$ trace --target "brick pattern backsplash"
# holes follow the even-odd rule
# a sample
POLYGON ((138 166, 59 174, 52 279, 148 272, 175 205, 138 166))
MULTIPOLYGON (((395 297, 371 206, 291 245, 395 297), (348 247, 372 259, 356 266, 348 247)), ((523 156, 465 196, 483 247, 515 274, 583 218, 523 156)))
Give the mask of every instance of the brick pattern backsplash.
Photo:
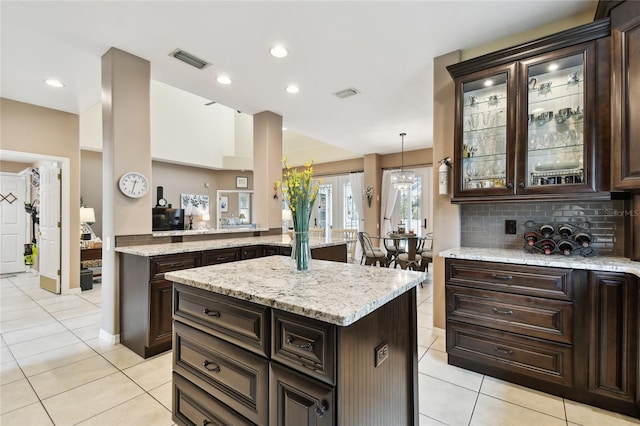
POLYGON ((522 249, 524 245, 523 237, 525 228, 525 222, 532 220, 538 224, 567 222, 574 223, 586 221, 590 223, 589 232, 595 237, 592 246, 596 255, 611 256, 622 256, 624 251, 624 201, 616 201, 580 202, 525 202, 462 204, 460 209, 461 215, 461 246, 466 247, 493 248, 522 249), (517 220, 517 234, 505 234, 505 220, 517 220))

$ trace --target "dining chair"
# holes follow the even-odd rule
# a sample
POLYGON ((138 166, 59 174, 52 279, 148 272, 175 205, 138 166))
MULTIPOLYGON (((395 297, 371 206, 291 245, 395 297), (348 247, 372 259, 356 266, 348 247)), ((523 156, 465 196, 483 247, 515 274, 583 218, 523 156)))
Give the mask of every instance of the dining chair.
POLYGON ((377 263, 381 266, 388 266, 387 255, 378 247, 374 246, 372 242, 372 237, 368 233, 364 232, 358 232, 358 239, 362 247, 363 253, 360 262, 361 265, 364 262, 365 265, 374 265, 377 263))
POLYGON ((357 233, 358 233, 357 229, 350 229, 348 228, 344 229, 340 229, 332 228, 331 232, 332 236, 332 239, 342 239, 347 241, 347 252, 349 253, 351 262, 355 262, 356 250, 358 239, 357 233))
POLYGON ((421 257, 421 270, 427 272, 428 272, 428 264, 433 262, 433 251, 432 247, 433 239, 433 233, 427 233, 421 240, 418 247, 417 252, 421 257))
POLYGON ((395 269, 398 265, 398 255, 407 251, 400 245, 400 240, 395 238, 388 237, 384 239, 384 246, 387 252, 388 265, 391 266, 392 262, 395 269))

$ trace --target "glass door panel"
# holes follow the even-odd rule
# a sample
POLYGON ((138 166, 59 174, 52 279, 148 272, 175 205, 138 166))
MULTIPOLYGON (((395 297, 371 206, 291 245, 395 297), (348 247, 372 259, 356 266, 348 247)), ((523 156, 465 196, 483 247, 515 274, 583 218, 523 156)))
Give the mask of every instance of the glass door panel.
POLYGON ((508 73, 504 72, 489 77, 462 83, 463 100, 462 113, 461 185, 462 190, 505 188, 507 184, 507 137, 508 73))
POLYGON ((531 187, 539 187, 545 185, 565 185, 582 184, 585 178, 584 167, 584 136, 585 80, 584 53, 580 53, 527 66, 527 81, 528 85, 527 100, 528 109, 527 113, 526 186, 531 187))

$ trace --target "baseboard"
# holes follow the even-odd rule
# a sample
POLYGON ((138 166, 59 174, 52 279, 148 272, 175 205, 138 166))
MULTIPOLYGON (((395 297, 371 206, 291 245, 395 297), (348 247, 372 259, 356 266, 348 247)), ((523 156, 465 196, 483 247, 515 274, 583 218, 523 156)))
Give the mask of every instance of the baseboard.
POLYGON ((108 332, 101 328, 99 332, 99 339, 112 345, 114 345, 120 343, 120 335, 118 334, 114 335, 109 333, 108 332))
POLYGON ((440 328, 436 327, 433 327, 432 330, 432 335, 434 335, 440 337, 445 337, 445 329, 440 328))

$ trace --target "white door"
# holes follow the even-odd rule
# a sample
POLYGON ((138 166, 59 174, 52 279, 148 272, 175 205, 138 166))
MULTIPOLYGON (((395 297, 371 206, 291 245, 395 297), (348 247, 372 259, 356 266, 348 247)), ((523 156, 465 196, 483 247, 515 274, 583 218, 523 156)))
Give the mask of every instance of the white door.
POLYGON ((1 256, 0 273, 4 274, 9 273, 22 272, 26 271, 23 255, 24 253, 24 244, 27 243, 27 216, 24 205, 26 198, 26 194, 27 186, 25 177, 12 173, 0 173, 0 228, 1 256))
POLYGON ((49 163, 39 167, 40 177, 40 207, 39 228, 40 232, 39 245, 39 261, 40 283, 41 288, 56 293, 60 293, 61 237, 61 223, 60 208, 61 204, 60 171, 56 163, 49 163))

